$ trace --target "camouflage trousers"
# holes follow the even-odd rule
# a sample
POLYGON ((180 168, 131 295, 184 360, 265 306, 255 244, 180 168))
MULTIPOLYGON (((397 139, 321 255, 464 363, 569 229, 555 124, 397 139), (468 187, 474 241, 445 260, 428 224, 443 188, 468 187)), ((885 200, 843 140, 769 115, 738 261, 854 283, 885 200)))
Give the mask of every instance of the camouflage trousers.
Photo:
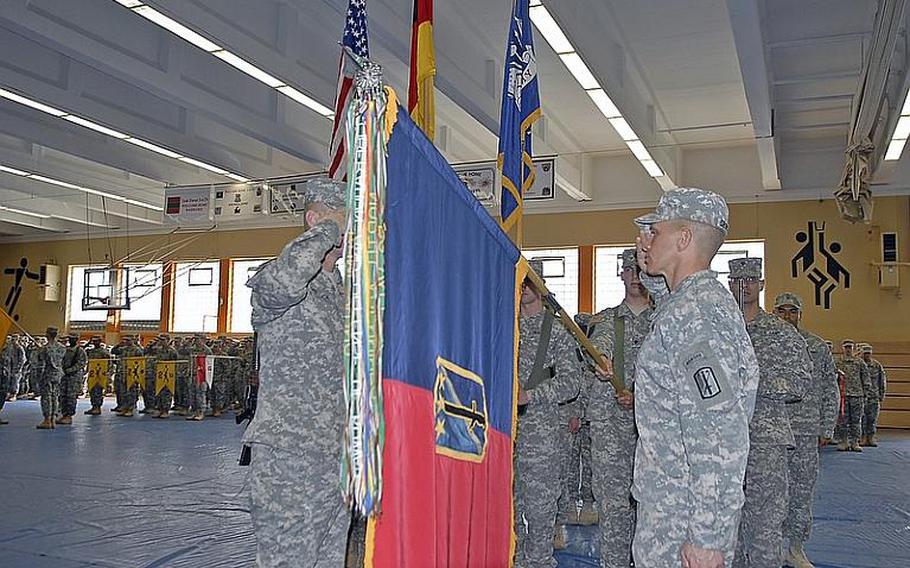
POLYGON ((592 474, 591 469, 591 449, 590 426, 589 422, 583 422, 578 432, 572 433, 566 423, 563 440, 560 446, 565 451, 561 460, 563 465, 561 478, 562 486, 558 509, 561 525, 566 519, 573 518, 580 506, 584 503, 593 503, 594 499, 591 487, 592 474))
POLYGON ((15 394, 12 389, 13 389, 13 378, 11 374, 4 372, 0 372, 0 397, 5 401, 7 394, 15 394))
POLYGON ((766 446, 752 444, 749 452, 744 485, 745 499, 735 557, 733 563, 733 568, 777 568, 781 566, 783 532, 783 524, 787 516, 788 498, 788 449, 784 446, 766 446))
POLYGON ((851 444, 858 443, 862 435, 862 424, 864 413, 864 397, 860 396, 847 396, 845 402, 845 425, 847 441, 851 444))
POLYGON ((564 428, 556 418, 555 413, 547 415, 548 407, 530 408, 527 414, 519 422, 514 454, 514 493, 516 552, 515 565, 520 568, 555 568, 557 564, 553 556, 553 536, 561 487, 560 480, 561 468, 553 466, 563 454, 559 446, 562 439, 560 428, 564 428))
POLYGON ((632 411, 616 410, 622 413, 604 421, 591 422, 593 474, 592 485, 599 517, 601 565, 606 568, 626 568, 630 565, 635 516, 631 494, 631 487, 634 470, 634 457, 637 440, 634 418, 632 411))
POLYGON ((31 381, 28 373, 22 373, 18 381, 17 390, 17 394, 20 396, 24 395, 31 391, 35 388, 31 381))
POLYGON ((157 409, 158 405, 157 396, 155 392, 156 390, 156 379, 154 373, 150 377, 147 375, 145 387, 141 391, 143 401, 144 409, 148 410, 157 409))
POLYGON ((55 381, 41 380, 41 405, 42 413, 45 419, 55 419, 58 412, 59 395, 60 387, 60 382, 56 380, 55 381))
POLYGON ((248 374, 238 370, 238 371, 234 373, 230 386, 228 399, 229 403, 238 402, 243 403, 246 395, 246 389, 248 382, 248 374))
POLYGON ((156 409, 165 412, 170 411, 172 404, 172 395, 169 387, 164 387, 156 396, 156 409))
POLYGON ((176 409, 185 409, 189 407, 190 377, 186 372, 178 373, 178 374, 175 380, 174 405, 176 409))
MULTIPOLYGON (((633 554, 635 566, 645 568, 679 568, 681 564, 681 548, 688 538, 688 517, 684 512, 688 510, 688 495, 683 492, 677 497, 659 502, 639 502, 637 508, 637 519, 633 544, 633 554)), ((723 541, 728 543, 723 550, 724 566, 730 566, 733 560, 738 522, 724 529, 723 541)))
POLYGON ((788 451, 788 476, 789 499, 787 515, 783 527, 783 537, 804 543, 809 539, 812 522, 812 507, 819 466, 818 437, 798 435, 795 438, 795 447, 788 451))
POLYGON ((127 387, 124 385, 123 395, 121 399, 121 408, 126 409, 135 410, 139 398, 140 386, 136 384, 131 385, 133 386, 127 387))
POLYGON ((222 373, 220 374, 216 372, 213 378, 211 390, 209 394, 210 398, 210 402, 213 410, 223 410, 228 404, 228 395, 229 379, 222 373))
POLYGON ((256 444, 253 448, 249 479, 251 516, 258 547, 257 564, 260 568, 344 567, 346 543, 351 519, 350 510, 345 506, 339 489, 337 455, 322 451, 305 453, 305 458, 298 454, 256 444))
POLYGON ((116 398, 116 407, 122 409, 126 408, 127 395, 126 390, 125 378, 121 372, 118 372, 114 377, 113 381, 114 391, 116 398))
POLYGON ((878 418, 880 410, 880 402, 876 399, 867 399, 864 405, 864 412, 862 428, 862 434, 866 437, 871 437, 876 435, 878 418))
POLYGON ((99 407, 103 405, 104 395, 104 385, 99 385, 92 388, 89 393, 91 404, 94 408, 95 406, 99 407))
POLYGON ((60 383, 59 397, 60 395, 59 408, 60 414, 64 416, 71 416, 75 415, 78 396, 82 391, 83 376, 79 374, 64 375, 60 383))
POLYGON ((191 382, 189 390, 188 406, 187 408, 195 412, 205 412, 208 392, 208 384, 204 381, 201 383, 195 380, 191 382))

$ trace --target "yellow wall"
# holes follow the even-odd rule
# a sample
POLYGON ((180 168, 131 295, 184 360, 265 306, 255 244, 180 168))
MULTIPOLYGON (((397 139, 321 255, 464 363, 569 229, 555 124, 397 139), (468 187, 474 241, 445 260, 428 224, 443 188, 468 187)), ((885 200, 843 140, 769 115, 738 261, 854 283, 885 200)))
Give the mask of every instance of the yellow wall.
MULTIPOLYGON (((731 240, 764 239, 766 244, 766 294, 770 302, 777 293, 786 290, 798 292, 805 301, 804 325, 827 338, 837 340, 848 336, 857 340, 878 341, 910 341, 910 306, 899 292, 878 289, 878 271, 868 263, 880 260, 880 232, 899 232, 900 260, 910 261, 910 197, 877 198, 873 225, 852 225, 840 219, 833 200, 731 205, 731 240), (825 310, 813 305, 813 286, 805 277, 790 278, 790 260, 802 246, 793 238, 798 231, 805 231, 809 220, 825 223, 828 243, 839 242, 843 249, 836 257, 852 275, 850 289, 839 288, 832 293, 832 309, 825 310)), ((525 248, 586 245, 615 245, 631 243, 637 232, 631 221, 642 209, 575 213, 530 215, 525 218, 525 248)), ((274 256, 287 241, 300 232, 299 228, 212 232, 205 235, 166 260, 274 256)), ((0 264, 4 269, 18 267, 20 257, 27 257, 32 270, 45 263, 59 264, 66 277, 68 264, 89 264, 88 244, 84 239, 0 245, 0 264)), ((48 324, 62 325, 65 318, 66 282, 63 287, 60 302, 43 302, 39 288, 30 280, 24 288, 17 310, 22 325, 31 332, 40 332, 48 324)), ((163 244, 185 238, 181 236, 131 237, 128 249, 134 250, 156 240, 163 244)), ((91 243, 92 261, 106 263, 110 254, 107 241, 95 238, 91 243)), ((112 239, 112 257, 120 260, 127 252, 126 238, 112 239)), ((4 300, 12 284, 12 275, 2 275, 0 291, 4 300)), ((901 269, 901 280, 904 287, 910 286, 910 269, 901 269)), ((148 254, 141 254, 132 261, 148 261, 148 254)))

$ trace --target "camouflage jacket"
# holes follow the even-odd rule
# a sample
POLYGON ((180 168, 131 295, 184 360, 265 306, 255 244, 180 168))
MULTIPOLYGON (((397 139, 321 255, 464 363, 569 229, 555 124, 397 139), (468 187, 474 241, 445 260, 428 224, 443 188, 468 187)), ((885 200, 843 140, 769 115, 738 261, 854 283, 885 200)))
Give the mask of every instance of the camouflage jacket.
MULTIPOLYGON (((626 386, 630 391, 634 390, 635 370, 637 356, 641 345, 650 330, 653 308, 648 307, 636 315, 624 301, 618 306, 604 310, 593 316, 589 324, 592 328, 591 340, 595 347, 615 362, 615 318, 618 314, 624 321, 624 378, 626 386)), ((631 412, 621 409, 615 399, 615 390, 611 382, 597 379, 589 383, 586 395, 587 407, 585 416, 591 420, 605 420, 620 415, 632 414, 631 412)))
POLYGON ((805 341, 793 327, 775 315, 760 310, 755 318, 746 325, 759 365, 760 375, 753 416, 750 422, 750 443, 754 445, 773 446, 793 446, 794 442, 786 404, 800 402, 810 383, 812 367, 805 341))
POLYGON ((735 532, 729 529, 736 525, 744 501, 743 484, 749 448, 749 422, 752 415, 759 375, 758 364, 740 311, 730 292, 719 283, 715 272, 704 270, 688 276, 670 293, 663 277, 640 276, 657 304, 652 320, 652 328, 640 348, 636 364, 636 420, 639 436, 635 459, 633 495, 639 502, 659 503, 665 512, 676 515, 687 524, 687 541, 698 547, 721 550, 734 547, 735 532))
POLYGON ((55 341, 51 341, 46 345, 38 350, 36 365, 36 376, 40 381, 59 382, 64 375, 63 366, 63 360, 66 352, 66 348, 55 341))
POLYGON ((794 435, 820 436, 827 438, 832 437, 839 410, 839 389, 835 364, 830 350, 822 339, 816 335, 803 329, 798 329, 799 334, 805 339, 812 364, 812 380, 801 402, 786 405, 794 435))
POLYGON ((845 395, 858 397, 869 396, 873 395, 871 382, 868 367, 863 360, 857 357, 850 357, 842 356, 836 360, 837 369, 841 371, 845 374, 845 395))
POLYGON ((343 287, 339 271, 326 272, 321 262, 339 239, 338 226, 326 220, 311 228, 287 244, 277 258, 262 265, 246 285, 252 289, 252 324, 258 334, 260 363, 260 383, 256 415, 244 435, 244 442, 268 445, 303 455, 330 455, 335 458, 340 455, 342 430, 345 421, 343 350, 344 332, 344 310, 343 287))
POLYGON ((67 347, 62 364, 64 376, 74 376, 81 377, 85 375, 87 360, 87 355, 85 350, 81 347, 77 345, 76 347, 67 347))
POLYGON ((878 401, 882 401, 885 396, 887 385, 887 380, 885 371, 883 366, 877 359, 872 359, 867 363, 870 379, 872 396, 876 398, 878 401))

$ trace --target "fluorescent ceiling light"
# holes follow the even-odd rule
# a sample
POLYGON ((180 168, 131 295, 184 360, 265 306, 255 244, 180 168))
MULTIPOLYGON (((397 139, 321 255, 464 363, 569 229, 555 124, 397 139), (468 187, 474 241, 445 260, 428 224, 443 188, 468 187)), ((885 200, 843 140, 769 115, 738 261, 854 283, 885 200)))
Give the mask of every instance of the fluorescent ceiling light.
POLYGON ((619 136, 625 141, 637 140, 638 137, 623 117, 609 119, 610 123, 616 131, 619 136))
POLYGON ((141 5, 144 3, 140 0, 114 0, 118 3, 128 8, 133 8, 141 5))
POLYGON ((590 71, 580 56, 576 52, 560 54, 560 57, 570 72, 585 90, 600 88, 600 86, 597 80, 590 71))
POLYGON ((211 53, 223 49, 223 48, 194 31, 151 7, 146 5, 140 5, 133 8, 134 12, 185 40, 197 47, 211 53))
POLYGON ((902 108, 901 115, 910 115, 910 92, 908 92, 908 96, 906 97, 902 108))
POLYGON ((241 183, 246 183, 250 181, 249 179, 239 175, 231 173, 227 173, 226 176, 237 181, 241 183))
POLYGON ((12 224, 19 225, 55 233, 64 233, 68 231, 56 229, 36 224, 18 220, 14 220, 5 218, 0 218, 0 222, 10 223, 12 224))
POLYGON ((587 90, 586 92, 601 112, 607 119, 612 118, 621 117, 621 113, 616 106, 603 89, 597 89, 587 90))
POLYGON ((324 116, 330 118, 334 116, 334 111, 305 94, 294 88, 286 85, 277 87, 277 91, 324 116))
POLYGON ((894 131, 892 135, 892 139, 905 139, 910 138, 910 116, 901 116, 899 119, 894 131))
POLYGON ((285 85, 285 83, 236 55, 224 49, 212 53, 214 55, 248 75, 273 88, 277 88, 285 85))
POLYGON ((128 138, 128 135, 122 133, 104 126, 74 115, 69 114, 62 117, 63 119, 98 132, 115 138, 122 139, 128 138))
POLYGON ((56 215, 51 215, 52 218, 60 220, 67 221, 80 224, 103 228, 109 228, 110 226, 106 224, 89 221, 85 219, 80 219, 54 214, 56 215))
POLYGON ((224 175, 228 174, 228 171, 195 159, 187 157, 180 157, 179 160, 183 162, 191 164, 196 166, 219 174, 224 175))
POLYGON ((28 176, 31 175, 27 172, 13 168, 8 167, 6 166, 0 165, 0 171, 20 176, 28 176))
POLYGON ((0 96, 13 101, 57 117, 61 117, 67 114, 66 112, 22 96, 5 89, 0 88, 0 96))
MULTIPOLYGON (((20 175, 24 174, 29 179, 94 195, 110 198, 115 200, 140 206, 144 208, 159 211, 163 211, 162 207, 147 203, 135 200, 122 196, 94 189, 81 186, 53 178, 38 174, 16 170, 16 175, 20 175)), ((1 171, 6 171, 13 168, 5 168, 1 171)))
POLYGON ((653 177, 660 177, 664 175, 661 169, 653 159, 651 160, 641 160, 640 162, 647 172, 647 173, 653 177))
POLYGON ((898 160, 901 156, 902 152, 907 141, 906 139, 892 139, 889 145, 884 158, 885 161, 891 161, 898 160))
POLYGON ((125 141, 138 146, 174 159, 178 159, 182 157, 182 155, 167 149, 138 138, 133 137, 125 138, 125 141))
POLYGON ((626 143, 629 148, 635 156, 639 161, 653 160, 652 156, 650 155, 648 151, 640 140, 634 140, 632 141, 627 141, 626 143))
POLYGON ((530 7, 529 13, 530 18, 546 41, 557 54, 572 52, 574 48, 557 23, 546 8, 538 3, 538 5, 530 7))
POLYGON ((49 215, 42 214, 30 211, 0 205, 0 210, 7 211, 13 213, 29 216, 42 219, 46 219, 50 217, 49 215))

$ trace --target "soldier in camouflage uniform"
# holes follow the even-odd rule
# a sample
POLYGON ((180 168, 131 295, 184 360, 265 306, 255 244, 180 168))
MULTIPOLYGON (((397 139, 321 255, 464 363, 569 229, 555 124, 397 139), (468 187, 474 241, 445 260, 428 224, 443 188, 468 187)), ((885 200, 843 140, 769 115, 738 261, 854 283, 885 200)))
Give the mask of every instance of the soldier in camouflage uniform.
POLYGON ((28 360, 28 369, 27 371, 28 377, 27 381, 32 393, 32 398, 41 395, 41 386, 39 370, 39 357, 41 350, 47 343, 46 337, 37 337, 27 356, 28 360))
POLYGON ((869 371, 871 388, 869 394, 865 400, 863 424, 863 439, 860 446, 878 447, 875 438, 878 418, 881 404, 885 396, 887 384, 886 374, 883 365, 878 361, 872 358, 873 347, 867 343, 863 343, 861 349, 862 359, 866 364, 869 371))
POLYGON ((78 396, 82 393, 87 361, 86 351, 78 343, 78 336, 70 335, 67 339, 69 344, 66 350, 63 362, 64 375, 60 387, 60 411, 61 417, 55 423, 65 425, 72 424, 72 418, 75 414, 78 396))
POLYGON ((805 341, 794 328, 778 317, 762 310, 759 304, 760 293, 764 287, 761 258, 731 259, 729 277, 730 289, 741 304, 747 328, 759 365, 760 375, 753 415, 749 425, 749 452, 745 480, 745 502, 743 507, 734 567, 778 568, 781 562, 783 530, 788 508, 788 449, 795 446, 786 405, 801 401, 810 384, 812 367, 805 341))
POLYGON ((138 412, 141 414, 156 414, 158 405, 157 398, 155 391, 156 366, 158 350, 160 346, 158 336, 150 341, 143 351, 145 359, 145 384, 139 387, 143 402, 143 408, 138 412))
MULTIPOLYGON (((0 352, 0 411, 2 411, 5 403, 10 398, 13 391, 13 375, 12 370, 14 354, 14 350, 16 347, 15 339, 11 336, 7 336, 2 352, 0 352)), ((8 424, 8 422, 0 416, 0 425, 8 424)))
POLYGON ((40 384, 41 400, 41 406, 44 419, 36 428, 40 429, 54 429, 58 408, 60 383, 63 377, 63 360, 67 349, 57 341, 58 329, 52 326, 46 329, 46 344, 37 351, 35 374, 40 384))
MULTIPOLYGON (((89 415, 101 415, 101 408, 103 404, 105 387, 107 383, 107 377, 105 376, 100 383, 90 389, 89 395, 91 403, 91 408, 83 413, 89 415)), ((94 360, 110 360, 110 354, 108 350, 103 347, 100 335, 91 337, 91 347, 86 352, 87 361, 94 360)), ((108 363, 108 374, 110 374, 110 369, 111 363, 108 363)))
POLYGON ((635 366, 639 348, 650 329, 652 309, 647 291, 641 283, 634 248, 622 252, 622 268, 621 277, 626 291, 622 304, 596 314, 591 322, 593 329, 592 344, 614 362, 614 370, 624 381, 629 392, 617 394, 612 384, 607 381, 597 381, 592 384, 587 396, 588 406, 585 414, 591 422, 593 489, 599 514, 601 566, 607 568, 625 568, 630 565, 634 524, 634 512, 631 497, 635 449, 637 441, 632 395, 634 388, 635 366), (617 364, 621 358, 621 367, 617 364))
POLYGON ((208 383, 200 376, 197 367, 197 356, 202 355, 213 355, 212 349, 205 342, 205 334, 196 334, 194 338, 194 342, 190 349, 188 406, 186 419, 193 421, 203 421, 209 392, 208 383))
MULTIPOLYGON (((152 417, 164 419, 168 418, 172 402, 172 394, 170 387, 164 386, 160 392, 158 392, 157 376, 157 362, 170 361, 177 361, 179 358, 177 351, 172 347, 170 335, 164 333, 159 334, 155 354, 155 375, 151 382, 157 406, 149 411, 152 417)), ((179 363, 175 368, 175 373, 179 373, 179 363)))
POLYGON ((788 454, 789 498, 787 515, 783 529, 783 537, 790 542, 785 563, 796 568, 809 568, 813 566, 806 556, 803 546, 810 536, 812 520, 812 507, 819 466, 818 448, 830 442, 838 414, 839 395, 836 368, 829 348, 819 336, 799 327, 802 308, 801 298, 793 293, 785 292, 777 296, 774 303, 775 313, 794 327, 806 342, 812 365, 811 383, 800 402, 786 405, 794 440, 794 447, 788 454))
POLYGON ((872 385, 867 365, 862 359, 855 357, 854 352, 855 342, 849 338, 842 341, 843 355, 835 360, 837 368, 844 373, 845 386, 844 415, 844 427, 846 435, 839 447, 838 451, 849 451, 862 452, 859 443, 862 433, 862 422, 866 396, 872 394, 872 385))
POLYGON ((344 206, 345 184, 321 178, 307 181, 303 186, 307 201, 305 219, 309 229, 286 245, 277 258, 262 265, 247 284, 252 290, 252 323, 259 337, 260 385, 257 411, 242 440, 252 446, 250 474, 250 509, 258 545, 257 559, 260 567, 343 566, 351 512, 342 499, 339 482, 339 460, 345 416, 343 385, 344 303, 342 277, 334 265, 343 252, 341 246, 347 216, 344 206))
POLYGON ((236 408, 237 412, 242 412, 244 408, 244 402, 246 394, 246 388, 249 383, 250 374, 253 368, 253 339, 247 336, 240 344, 237 351, 238 360, 232 388, 233 393, 232 398, 236 403, 236 408))
POLYGON ((226 358, 229 354, 229 351, 226 337, 222 336, 212 345, 212 353, 218 357, 214 360, 213 380, 210 395, 210 399, 212 410, 210 415, 214 417, 220 417, 223 411, 228 405, 228 400, 229 386, 232 382, 233 366, 234 360, 226 358))
POLYGON ((136 406, 140 386, 135 384, 127 387, 127 358, 144 357, 144 350, 136 342, 136 336, 129 335, 124 338, 126 343, 119 349, 117 370, 115 377, 115 385, 119 384, 123 394, 120 402, 122 405, 117 413, 118 416, 125 417, 133 417, 136 406))
POLYGON ((113 380, 113 391, 115 395, 116 404, 110 411, 118 413, 124 410, 126 397, 125 376, 125 367, 124 362, 120 360, 120 353, 123 348, 127 346, 128 341, 127 336, 123 335, 117 344, 112 347, 111 353, 114 358, 112 362, 113 368, 112 372, 113 380))
POLYGON ((729 566, 733 557, 740 511, 744 500, 742 485, 748 456, 749 421, 752 415, 760 370, 740 312, 730 293, 720 284, 710 266, 728 231, 728 209, 722 197, 702 189, 682 188, 664 192, 654 213, 635 219, 642 231, 637 240, 637 259, 642 269, 641 280, 656 302, 651 329, 638 351, 635 378, 635 413, 639 437, 636 451, 632 495, 638 501, 633 551, 635 565, 645 568, 682 566, 691 568, 729 566))
POLYGON ((174 398, 174 414, 184 417, 187 413, 189 405, 189 395, 191 384, 191 376, 195 365, 191 359, 191 342, 189 338, 177 337, 174 342, 174 346, 179 356, 176 372, 177 373, 176 380, 174 398))
MULTIPOLYGON (((578 396, 582 369, 575 352, 575 343, 571 335, 544 309, 541 294, 527 278, 522 285, 519 324, 519 342, 518 365, 519 391, 518 404, 524 407, 519 413, 514 453, 514 496, 516 543, 516 565, 522 568, 551 568, 557 565, 553 555, 553 532, 561 489, 559 467, 553 467, 565 455, 560 446, 567 439, 563 433, 566 429, 559 419, 559 403, 570 401, 578 396), (539 370, 534 368, 543 334, 550 335, 545 351, 541 353, 539 370), (532 381, 532 373, 540 374, 532 381), (543 329, 549 322, 550 330, 543 329)), ((542 275, 542 261, 532 260, 529 265, 538 275, 542 275)))

